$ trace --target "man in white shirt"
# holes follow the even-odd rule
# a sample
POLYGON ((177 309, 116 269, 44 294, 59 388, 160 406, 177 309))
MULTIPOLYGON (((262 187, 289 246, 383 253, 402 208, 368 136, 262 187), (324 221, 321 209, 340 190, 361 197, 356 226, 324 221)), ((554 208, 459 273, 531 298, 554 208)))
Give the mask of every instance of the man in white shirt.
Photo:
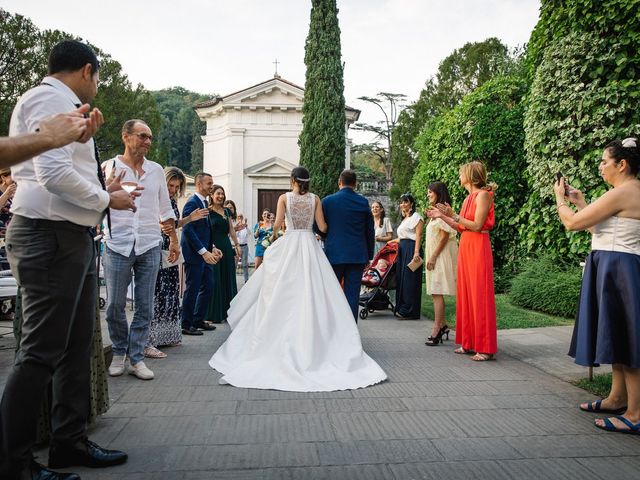
MULTIPOLYGON (((128 456, 123 452, 104 450, 86 438, 86 426, 90 408, 90 359, 92 336, 96 318, 97 280, 92 227, 101 222, 107 208, 124 210, 136 208, 133 199, 116 181, 105 191, 95 155, 93 139, 83 136, 75 142, 43 153, 13 167, 12 174, 19 187, 12 204, 13 218, 6 237, 8 259, 21 291, 23 312, 22 338, 13 369, 7 380, 0 406, 0 479, 41 478, 55 480, 79 478, 74 474, 56 473, 35 462, 32 455, 39 414, 48 384, 52 384, 50 468, 64 468, 74 465, 102 467, 124 463, 128 456)), ((46 118, 69 111, 93 100, 97 91, 99 62, 91 48, 77 41, 67 40, 54 45, 49 57, 48 75, 40 85, 28 91, 19 99, 11 117, 10 136, 34 133, 46 118)), ((102 121, 101 113, 95 111, 93 120, 99 125, 102 121)), ((91 135, 96 131, 93 127, 84 132, 91 135)))
MULTIPOLYGON (((112 343, 113 357, 109 370, 111 376, 121 376, 125 370, 125 359, 128 355, 131 365, 129 373, 143 380, 152 380, 155 374, 144 364, 144 349, 147 344, 150 323, 153 315, 153 299, 157 275, 161 260, 161 247, 162 241, 160 224, 174 226, 176 218, 171 205, 163 169, 160 165, 145 158, 153 139, 151 130, 143 120, 133 119, 123 124, 122 137, 125 148, 124 154, 106 162, 124 187, 142 187, 141 195, 136 201, 137 210, 133 212, 128 211, 114 212, 111 217, 111 228, 106 230, 105 239, 106 247, 104 261, 107 295, 106 318, 112 343), (134 300, 135 308, 132 323, 128 326, 125 310, 128 287, 132 279, 132 269, 134 277, 134 300)), ((170 232, 169 261, 175 261, 181 252, 174 227, 170 232)))

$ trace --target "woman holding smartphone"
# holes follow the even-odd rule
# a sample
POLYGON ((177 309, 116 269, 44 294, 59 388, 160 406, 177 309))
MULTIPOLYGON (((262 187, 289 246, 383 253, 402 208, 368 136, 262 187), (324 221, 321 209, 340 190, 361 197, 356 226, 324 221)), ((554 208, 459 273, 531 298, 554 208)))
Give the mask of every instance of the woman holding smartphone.
POLYGON ((569 353, 579 365, 612 364, 612 387, 606 399, 581 404, 579 409, 589 412, 607 414, 623 414, 595 420, 596 426, 609 431, 640 434, 640 296, 637 290, 640 283, 640 182, 637 177, 640 167, 640 144, 638 138, 632 137, 621 141, 617 140, 605 146, 599 165, 599 172, 603 180, 613 188, 588 205, 581 191, 566 184, 561 176, 555 183, 554 188, 559 218, 568 231, 588 230, 592 232, 592 250, 587 258, 574 330, 569 353), (575 206, 575 210, 568 206, 567 201, 575 206))

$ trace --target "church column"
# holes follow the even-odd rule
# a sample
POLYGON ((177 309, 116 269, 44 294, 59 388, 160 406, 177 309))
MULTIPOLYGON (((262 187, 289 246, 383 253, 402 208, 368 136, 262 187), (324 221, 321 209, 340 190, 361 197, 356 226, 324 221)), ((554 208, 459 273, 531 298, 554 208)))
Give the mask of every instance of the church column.
POLYGON ((229 128, 229 145, 228 172, 230 173, 229 186, 226 192, 227 198, 234 201, 239 212, 244 212, 245 209, 243 204, 244 192, 244 167, 245 163, 244 154, 244 137, 246 130, 245 128, 229 128))

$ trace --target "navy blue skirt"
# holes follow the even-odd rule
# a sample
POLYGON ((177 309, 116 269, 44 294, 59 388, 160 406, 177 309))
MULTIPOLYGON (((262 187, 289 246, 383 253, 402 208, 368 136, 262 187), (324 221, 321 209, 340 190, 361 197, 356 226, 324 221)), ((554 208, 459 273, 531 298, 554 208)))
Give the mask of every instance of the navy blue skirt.
POLYGON ((640 256, 628 253, 595 250, 589 254, 584 272, 579 304, 569 354, 574 357, 577 364, 588 366, 596 366, 600 364, 621 364, 634 368, 640 368, 640 256))
POLYGON ((421 310, 421 301, 423 270, 424 265, 420 267, 413 273, 407 266, 413 259, 415 248, 415 241, 410 239, 401 239, 399 242, 396 271, 396 308, 395 313, 409 319, 419 319, 421 310))

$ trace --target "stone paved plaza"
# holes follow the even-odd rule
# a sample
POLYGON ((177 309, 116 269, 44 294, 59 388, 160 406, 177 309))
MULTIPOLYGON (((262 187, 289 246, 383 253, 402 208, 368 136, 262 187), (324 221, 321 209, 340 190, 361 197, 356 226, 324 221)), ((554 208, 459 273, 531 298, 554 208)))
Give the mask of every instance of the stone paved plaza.
MULTIPOLYGON (((561 377, 586 374, 586 369, 577 369, 565 355, 570 327, 501 332, 499 361, 474 364, 468 357, 453 354, 452 340, 434 349, 423 344, 430 321, 398 321, 388 314, 375 313, 359 324, 365 348, 389 374, 389 381, 366 389, 327 393, 299 393, 242 389, 217 384, 220 375, 209 368, 206 361, 229 333, 227 324, 201 337, 186 337, 182 346, 165 350, 170 357, 146 362, 156 372, 156 379, 147 383, 128 375, 110 379, 111 409, 91 429, 91 438, 103 446, 125 449, 131 456, 126 465, 102 470, 74 469, 85 479, 252 479, 492 479, 638 479, 640 468, 640 437, 604 432, 593 427, 594 416, 577 410, 576 404, 592 396, 542 369, 553 364, 537 357, 555 355, 561 377), (517 358, 520 351, 526 352, 527 363, 517 358)), ((6 377, 9 356, 5 350, 2 354, 2 377, 6 377)), ((46 461, 46 450, 38 452, 42 461, 46 461)))

